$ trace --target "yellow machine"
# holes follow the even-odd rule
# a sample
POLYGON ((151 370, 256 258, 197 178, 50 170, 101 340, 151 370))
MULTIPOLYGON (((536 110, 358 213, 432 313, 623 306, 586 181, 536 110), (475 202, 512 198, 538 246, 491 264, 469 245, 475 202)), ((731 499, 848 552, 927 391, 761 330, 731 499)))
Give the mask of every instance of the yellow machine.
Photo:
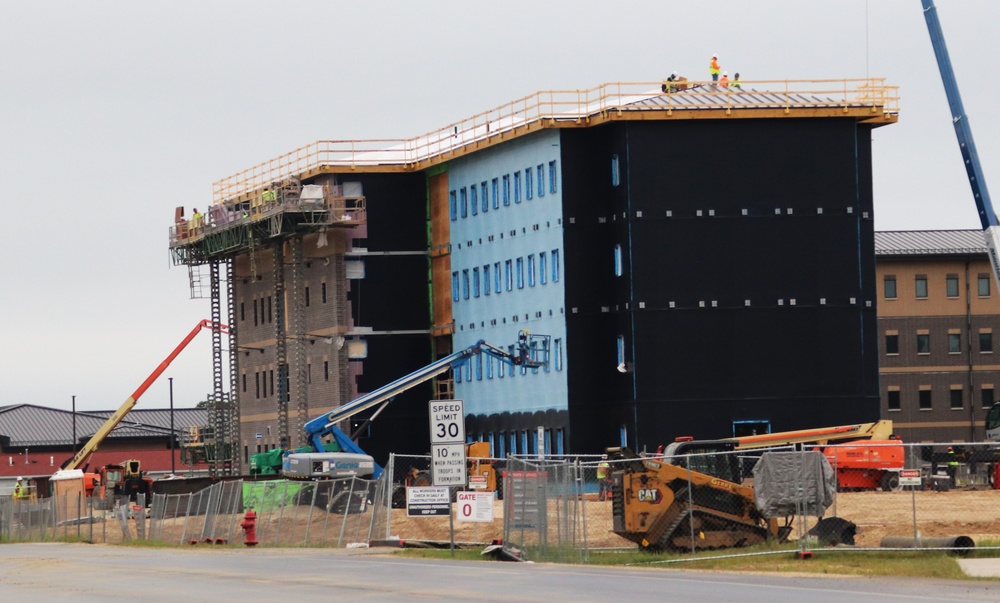
POLYGON ((777 519, 766 520, 756 508, 753 489, 740 484, 738 460, 732 455, 721 455, 711 462, 712 475, 653 459, 641 458, 626 448, 612 448, 607 450, 611 460, 635 459, 631 462, 615 463, 611 474, 612 484, 613 532, 649 550, 689 550, 752 546, 770 539, 785 541, 791 529, 788 525, 780 526, 777 519))
POLYGON ((466 453, 470 488, 477 489, 487 492, 498 492, 498 498, 503 498, 498 489, 499 482, 497 478, 497 473, 490 458, 490 442, 474 442, 466 445, 466 453), (474 478, 485 478, 485 484, 481 479, 478 481, 474 478))
POLYGON ((800 443, 813 443, 823 445, 829 444, 834 442, 867 440, 886 441, 893 438, 893 424, 891 420, 881 420, 876 422, 782 432, 736 437, 726 439, 737 442, 736 449, 745 449, 762 448, 800 443))

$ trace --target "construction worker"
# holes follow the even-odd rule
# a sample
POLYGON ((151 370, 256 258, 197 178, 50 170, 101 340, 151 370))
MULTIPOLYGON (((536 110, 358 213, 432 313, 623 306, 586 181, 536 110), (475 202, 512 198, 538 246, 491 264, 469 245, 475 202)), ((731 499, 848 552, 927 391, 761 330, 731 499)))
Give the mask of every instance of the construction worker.
POLYGON ((955 487, 957 484, 956 480, 957 470, 959 464, 955 452, 950 445, 947 449, 947 473, 951 483, 951 487, 955 487))
POLYGON ((720 73, 720 67, 717 58, 718 60, 717 54, 713 54, 711 58, 709 68, 712 81, 718 81, 720 73))
POLYGON ((193 208, 191 223, 191 228, 201 228, 203 221, 203 215, 197 208, 193 208))
POLYGON ((724 88, 728 88, 730 84, 727 72, 723 72, 722 75, 721 79, 719 81, 719 85, 724 88))
POLYGON ((673 71, 666 80, 666 82, 661 85, 661 92, 677 92, 677 87, 673 84, 677 79, 677 73, 673 71))
POLYGON ((17 500, 28 498, 27 488, 24 486, 22 477, 17 477, 14 489, 13 498, 17 500))
POLYGON ((739 72, 736 72, 733 80, 731 84, 731 87, 737 89, 741 89, 742 85, 739 72))
POLYGON ((602 459, 597 468, 597 478, 599 486, 599 501, 606 501, 610 490, 610 482, 609 477, 610 465, 605 454, 602 459))

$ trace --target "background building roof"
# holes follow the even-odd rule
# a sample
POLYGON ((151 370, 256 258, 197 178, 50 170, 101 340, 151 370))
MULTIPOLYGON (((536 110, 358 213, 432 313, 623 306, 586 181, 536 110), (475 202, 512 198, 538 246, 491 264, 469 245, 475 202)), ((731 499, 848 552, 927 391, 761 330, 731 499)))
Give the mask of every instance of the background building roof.
MULTIPOLYGON (((73 412, 27 404, 0 406, 0 443, 5 447, 68 446, 73 445, 73 412)), ((108 438, 131 438, 154 437, 166 438, 169 433, 170 413, 168 409, 132 410, 119 425, 109 434, 108 438)), ((76 432, 78 441, 88 439, 115 411, 76 412, 76 432)), ((207 409, 174 409, 175 432, 185 431, 190 426, 201 426, 207 424, 207 409)))
POLYGON ((983 234, 981 230, 929 230, 925 231, 883 231, 875 233, 875 256, 952 255, 976 255, 985 254, 987 250, 983 234))

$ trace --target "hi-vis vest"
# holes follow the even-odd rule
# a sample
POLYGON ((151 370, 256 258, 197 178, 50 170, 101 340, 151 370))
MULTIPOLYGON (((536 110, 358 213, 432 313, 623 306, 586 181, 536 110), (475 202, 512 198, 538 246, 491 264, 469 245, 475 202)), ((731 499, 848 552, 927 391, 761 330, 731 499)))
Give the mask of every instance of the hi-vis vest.
POLYGON ((717 61, 714 57, 710 62, 710 75, 718 75, 720 72, 720 68, 717 61))

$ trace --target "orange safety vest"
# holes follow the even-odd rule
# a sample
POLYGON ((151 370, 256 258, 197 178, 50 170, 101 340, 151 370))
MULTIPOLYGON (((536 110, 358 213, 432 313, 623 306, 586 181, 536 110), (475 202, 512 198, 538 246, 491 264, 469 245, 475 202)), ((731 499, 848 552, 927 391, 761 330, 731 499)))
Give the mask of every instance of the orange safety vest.
POLYGON ((710 62, 710 75, 718 75, 720 72, 720 67, 718 63, 716 58, 712 58, 710 62))

